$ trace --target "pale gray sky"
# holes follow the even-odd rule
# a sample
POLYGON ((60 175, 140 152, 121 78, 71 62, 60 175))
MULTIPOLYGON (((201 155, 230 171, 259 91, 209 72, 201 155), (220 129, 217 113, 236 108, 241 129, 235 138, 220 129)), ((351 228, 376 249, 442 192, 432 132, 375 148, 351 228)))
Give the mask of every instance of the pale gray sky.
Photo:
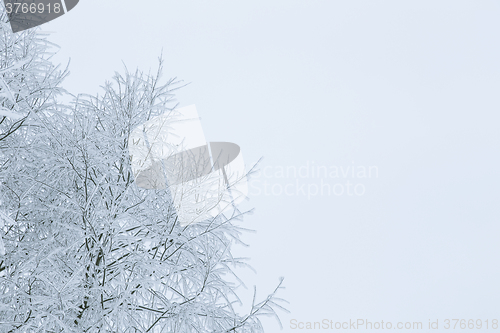
MULTIPOLYGON (((500 319, 499 220, 499 130, 500 48, 498 43, 500 3, 496 1, 323 1, 312 0, 234 1, 176 1, 82 0, 71 12, 41 28, 55 32, 50 39, 62 48, 56 60, 65 62, 71 56, 71 74, 65 85, 72 92, 94 93, 116 71, 123 71, 122 61, 131 69, 154 70, 162 49, 166 64, 165 78, 176 76, 191 84, 177 92, 180 107, 196 103, 207 140, 237 142, 248 165, 264 157, 259 168, 267 170, 251 182, 251 199, 243 206, 257 210, 241 224, 258 231, 244 237, 251 247, 236 249, 238 254, 251 257, 251 264, 258 272, 243 271, 240 276, 251 286, 257 283, 261 297, 275 286, 280 275, 285 277, 286 290, 280 295, 290 301, 290 314, 281 314, 285 332, 295 332, 289 321, 354 320, 405 322, 439 320, 439 331, 444 331, 444 319, 500 319), (356 172, 375 165, 378 173, 362 179, 356 172), (321 172, 325 166, 329 173, 313 178, 312 171, 321 172), (357 184, 358 194, 348 195, 357 184), (302 166, 303 176, 293 176, 302 166)), ((274 321, 265 322, 269 333, 279 330, 274 321)))

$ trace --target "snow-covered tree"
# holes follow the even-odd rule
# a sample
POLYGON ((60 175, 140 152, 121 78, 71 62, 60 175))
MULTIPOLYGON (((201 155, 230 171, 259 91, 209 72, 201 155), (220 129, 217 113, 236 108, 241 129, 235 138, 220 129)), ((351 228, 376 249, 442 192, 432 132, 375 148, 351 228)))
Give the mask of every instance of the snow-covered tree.
MULTIPOLYGON (((56 78, 61 79, 64 75, 43 56, 45 41, 32 36, 32 58, 43 63, 34 76, 16 72, 24 65, 5 67, 4 77, 15 99, 2 95, 6 115, 19 114, 24 118, 29 115, 30 123, 13 141, 14 134, 4 138, 0 150, 0 210, 4 212, 0 217, 4 224, 0 231, 5 247, 5 255, 0 254, 0 332, 259 332, 263 330, 259 319, 261 315, 275 315, 276 293, 280 286, 261 302, 250 304, 247 314, 240 314, 234 305, 239 302, 237 291, 242 282, 233 273, 234 268, 247 262, 231 255, 231 246, 240 240, 241 227, 238 222, 244 214, 235 209, 230 213, 185 226, 179 224, 168 190, 143 190, 134 183, 128 148, 128 138, 133 129, 152 118, 175 108, 173 92, 180 84, 175 78, 161 84, 162 60, 156 74, 145 74, 139 71, 116 74, 111 82, 106 83, 100 96, 79 95, 70 106, 59 105, 49 99, 57 92, 56 78), (230 279, 241 282, 231 284, 230 279)), ((8 40, 14 40, 19 35, 10 35, 8 40)), ((12 120, 7 130, 13 133, 12 120)))
POLYGON ((12 33, 6 14, 3 10, 0 14, 0 137, 0 144, 6 144, 1 142, 10 136, 18 129, 27 124, 33 113, 50 109, 54 102, 53 98, 63 92, 60 83, 67 74, 66 70, 62 71, 49 60, 53 54, 54 45, 47 41, 46 36, 39 33, 37 29, 27 30, 16 34, 12 33))
MULTIPOLYGON (((33 116, 37 113, 52 109, 55 102, 54 98, 65 91, 59 85, 67 74, 67 70, 61 70, 50 61, 53 54, 54 45, 47 41, 46 37, 35 30, 26 31, 16 34, 12 33, 6 13, 1 9, 0 14, 0 173, 13 169, 12 160, 3 154, 6 147, 20 147, 26 143, 26 135, 30 126, 38 126, 33 116)), ((14 220, 10 217, 7 211, 3 211, 2 198, 2 188, 0 184, 0 277, 5 276, 5 250, 2 235, 6 231, 5 224, 12 226, 14 220)), ((4 318, 0 317, 0 322, 4 318)))

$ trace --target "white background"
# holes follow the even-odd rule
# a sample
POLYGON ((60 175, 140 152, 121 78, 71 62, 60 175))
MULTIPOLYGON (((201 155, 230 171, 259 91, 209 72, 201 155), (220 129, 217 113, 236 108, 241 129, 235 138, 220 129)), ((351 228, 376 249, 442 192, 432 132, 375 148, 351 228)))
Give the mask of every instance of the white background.
MULTIPOLYGON (((276 286, 279 276, 284 276, 286 289, 279 295, 288 300, 290 313, 280 313, 285 332, 292 332, 290 320, 306 321, 363 319, 388 322, 422 321, 426 329, 429 320, 438 320, 442 332, 445 318, 500 320, 499 164, 500 18, 500 1, 328 1, 306 0, 198 1, 186 0, 168 1, 82 0, 70 13, 42 26, 42 30, 55 32, 50 39, 62 48, 55 60, 65 63, 71 56, 70 75, 64 86, 72 93, 94 93, 116 71, 123 72, 123 62, 130 69, 155 70, 161 50, 166 61, 165 79, 175 76, 190 84, 178 91, 177 99, 181 106, 196 104, 208 140, 238 143, 249 166, 263 156, 260 168, 269 172, 254 178, 251 198, 244 208, 257 208, 241 225, 258 231, 244 236, 250 248, 236 247, 236 254, 250 257, 257 274, 245 269, 239 273, 250 288, 242 291, 247 301, 255 283, 262 298, 276 286), (320 184, 321 180, 330 184, 361 183, 365 189, 364 195, 258 195, 264 181, 275 186, 275 192, 287 184, 320 184), (281 167, 299 168, 308 164, 329 167, 378 167, 378 177, 302 178, 267 176, 281 167)), ((267 333, 280 329, 274 320, 266 320, 267 333)))

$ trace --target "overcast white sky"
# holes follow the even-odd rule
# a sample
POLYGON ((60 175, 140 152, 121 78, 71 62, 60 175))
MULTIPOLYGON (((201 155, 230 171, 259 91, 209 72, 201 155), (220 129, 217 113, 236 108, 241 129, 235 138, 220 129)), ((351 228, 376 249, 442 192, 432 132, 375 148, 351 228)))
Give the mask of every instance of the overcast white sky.
MULTIPOLYGON (((247 270, 240 274, 250 287, 256 283, 261 297, 271 290, 284 275, 286 290, 280 295, 289 301, 289 314, 281 313, 285 332, 295 332, 289 321, 347 321, 360 318, 376 322, 422 321, 426 329, 429 320, 439 320, 439 331, 444 331, 444 319, 500 319, 500 249, 499 160, 500 22, 500 1, 320 1, 316 0, 180 1, 81 0, 77 7, 64 16, 42 26, 42 30, 56 31, 50 39, 62 48, 55 60, 65 62, 71 57, 71 74, 64 84, 72 93, 94 93, 116 71, 123 71, 122 61, 131 69, 154 70, 162 49, 166 64, 165 79, 175 76, 191 83, 176 94, 181 107, 196 103, 207 140, 237 142, 249 166, 263 156, 260 168, 264 172, 251 181, 251 198, 243 207, 257 210, 241 224, 258 231, 244 236, 250 247, 235 249, 238 254, 250 257, 257 274, 247 270), (372 176, 363 178, 359 171, 372 166, 372 176), (315 175, 325 166, 329 174, 315 175), (295 177, 292 170, 303 171, 295 177), (328 194, 328 187, 337 192, 328 194)), ((266 321, 267 332, 278 331, 276 322, 266 321)))

